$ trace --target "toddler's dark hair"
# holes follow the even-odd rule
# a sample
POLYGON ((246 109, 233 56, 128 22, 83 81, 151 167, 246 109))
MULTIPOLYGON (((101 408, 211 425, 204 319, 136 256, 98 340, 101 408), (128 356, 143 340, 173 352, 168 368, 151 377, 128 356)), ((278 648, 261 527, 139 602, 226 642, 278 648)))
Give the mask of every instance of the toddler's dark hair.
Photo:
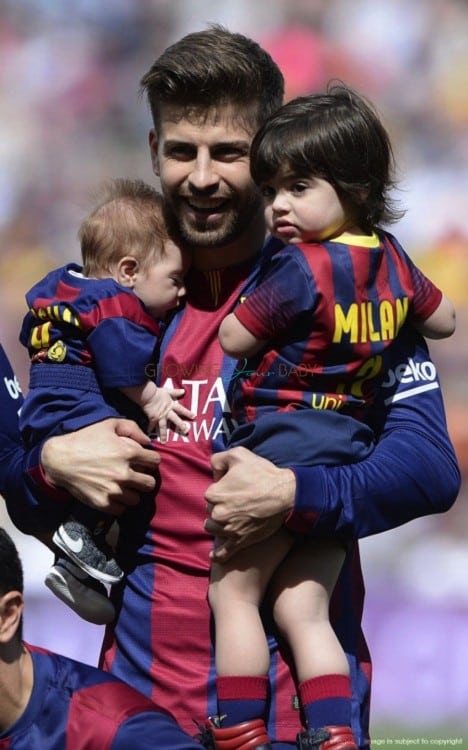
POLYGON ((266 121, 255 136, 251 150, 251 171, 253 178, 259 186, 267 182, 285 167, 299 177, 321 177, 333 185, 339 195, 356 214, 356 218, 362 228, 368 230, 377 225, 394 223, 405 213, 396 206, 389 193, 395 187, 394 172, 395 165, 393 152, 389 136, 372 104, 364 97, 346 85, 337 82, 329 84, 326 92, 297 97, 284 105, 266 121))

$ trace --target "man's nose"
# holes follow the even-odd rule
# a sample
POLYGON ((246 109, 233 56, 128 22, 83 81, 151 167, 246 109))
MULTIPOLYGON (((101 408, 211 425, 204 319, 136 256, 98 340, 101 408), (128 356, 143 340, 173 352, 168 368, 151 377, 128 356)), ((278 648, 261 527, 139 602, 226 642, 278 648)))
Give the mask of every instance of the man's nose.
POLYGON ((193 168, 190 175, 189 180, 190 184, 195 190, 202 191, 215 188, 219 181, 219 177, 215 168, 215 163, 208 151, 199 151, 193 164, 193 168))

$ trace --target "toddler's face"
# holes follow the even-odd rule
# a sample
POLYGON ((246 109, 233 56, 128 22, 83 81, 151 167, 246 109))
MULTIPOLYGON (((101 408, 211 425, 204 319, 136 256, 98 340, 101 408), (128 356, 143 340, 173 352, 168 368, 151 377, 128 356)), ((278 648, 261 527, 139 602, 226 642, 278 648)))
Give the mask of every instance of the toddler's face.
POLYGON ((285 243, 293 243, 309 241, 321 241, 332 238, 351 228, 352 220, 334 187, 323 178, 313 176, 299 177, 285 170, 279 173, 267 183, 261 186, 264 202, 266 223, 270 232, 285 243))

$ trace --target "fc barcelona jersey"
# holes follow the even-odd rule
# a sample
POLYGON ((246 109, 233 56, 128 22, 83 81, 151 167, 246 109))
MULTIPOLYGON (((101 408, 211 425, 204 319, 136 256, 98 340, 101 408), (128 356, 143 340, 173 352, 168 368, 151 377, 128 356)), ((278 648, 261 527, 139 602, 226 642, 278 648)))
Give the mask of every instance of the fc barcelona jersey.
POLYGON ((130 750, 145 750, 152 747, 166 719, 146 697, 139 694, 129 686, 102 671, 63 656, 28 646, 32 656, 34 681, 31 695, 24 711, 17 721, 5 731, 0 733, 0 750, 130 750))
POLYGON ((161 327, 149 314, 132 290, 122 286, 111 278, 96 279, 84 277, 79 266, 72 263, 51 272, 27 292, 26 297, 29 310, 23 321, 20 340, 28 348, 32 363, 53 365, 66 364, 93 367, 102 388, 116 388, 143 384, 147 379, 146 369, 152 361, 161 327))
MULTIPOLYGON (((192 270, 188 285, 190 291, 185 309, 169 329, 164 341, 159 375, 161 384, 185 388, 184 402, 196 415, 187 437, 172 433, 168 443, 156 446, 161 455, 159 491, 154 499, 146 498, 136 511, 127 512, 120 536, 122 562, 129 575, 117 595, 117 607, 120 613, 114 628, 108 632, 104 652, 104 666, 131 683, 173 714, 186 732, 195 734, 194 720, 200 721, 217 712, 211 614, 207 599, 210 560, 209 554, 214 539, 203 530, 206 513, 205 492, 212 479, 210 460, 213 451, 223 448, 234 424, 227 397, 229 383, 236 374, 237 363, 224 355, 218 340, 218 330, 222 319, 238 305, 241 298, 249 292, 254 279, 245 282, 246 266, 206 273, 192 270)), ((279 651, 275 637, 270 632, 271 658, 270 680, 272 686, 268 720, 270 737, 293 741, 302 724, 294 681, 290 670, 288 654, 279 651)), ((367 712, 370 668, 367 648, 359 627, 352 627, 345 635, 344 646, 350 655, 355 686, 359 685, 354 723, 361 734, 361 710, 367 712)), ((363 596, 357 551, 352 551, 349 558, 358 575, 351 599, 346 603, 353 611, 352 619, 359 623, 363 596)))
POLYGON ((250 421, 263 412, 295 408, 332 409, 360 417, 373 401, 386 370, 387 352, 407 320, 425 320, 438 306, 442 296, 440 291, 414 264, 392 235, 380 232, 371 236, 344 235, 332 241, 285 246, 274 255, 259 286, 236 311, 237 318, 256 338, 268 342, 259 355, 245 362, 245 371, 234 383, 234 411, 241 422, 250 421))

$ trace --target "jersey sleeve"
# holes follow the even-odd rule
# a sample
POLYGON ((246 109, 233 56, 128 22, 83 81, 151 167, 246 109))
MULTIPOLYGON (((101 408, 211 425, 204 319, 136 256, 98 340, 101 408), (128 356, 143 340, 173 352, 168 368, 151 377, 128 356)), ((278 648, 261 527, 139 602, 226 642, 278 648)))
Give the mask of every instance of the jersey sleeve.
POLYGON ((152 331, 138 323, 130 321, 122 317, 112 317, 102 321, 87 338, 88 344, 94 355, 94 368, 101 387, 106 388, 116 388, 141 385, 149 379, 150 365, 154 365, 155 350, 158 342, 156 334, 156 328, 152 331))
POLYGON ((17 378, 2 346, 0 345, 0 411, 2 442, 0 445, 0 456, 5 444, 12 442, 18 442, 18 415, 24 401, 23 395, 17 378))
POLYGON ((9 488, 12 468, 21 463, 23 453, 18 424, 18 414, 23 402, 23 397, 17 380, 10 363, 2 347, 0 345, 0 376, 1 380, 0 419, 0 492, 8 503, 10 496, 9 488))
POLYGON ((410 267, 414 291, 413 306, 413 315, 414 319, 423 321, 430 317, 440 305, 442 298, 442 291, 412 262, 410 267))
POLYGON ((387 240, 406 265, 410 273, 413 295, 411 314, 413 320, 423 321, 433 314, 440 304, 442 297, 442 292, 419 268, 401 246, 393 235, 387 234, 387 240))
POLYGON ((239 321, 257 338, 263 340, 270 340, 290 326, 297 317, 306 311, 312 310, 315 304, 315 286, 311 275, 306 265, 303 261, 299 250, 292 247, 281 251, 272 258, 270 267, 261 283, 234 312, 239 321))
POLYGON ((52 528, 62 521, 67 511, 63 501, 70 499, 68 494, 52 486, 48 486, 42 477, 42 492, 39 485, 35 483, 34 477, 40 478, 39 449, 35 449, 28 453, 24 449, 20 434, 18 420, 18 411, 23 403, 23 398, 10 363, 2 347, 0 345, 0 378, 1 382, 0 417, 0 493, 4 498, 9 516, 17 528, 27 534, 52 528))
POLYGON ((350 539, 360 538, 394 528, 418 517, 447 511, 454 504, 460 488, 460 473, 454 449, 448 433, 442 396, 435 366, 431 360, 424 340, 409 325, 396 346, 374 413, 375 427, 379 436, 377 444, 372 454, 360 463, 333 467, 293 467, 297 480, 295 506, 286 523, 292 530, 322 535, 338 534, 350 539))

